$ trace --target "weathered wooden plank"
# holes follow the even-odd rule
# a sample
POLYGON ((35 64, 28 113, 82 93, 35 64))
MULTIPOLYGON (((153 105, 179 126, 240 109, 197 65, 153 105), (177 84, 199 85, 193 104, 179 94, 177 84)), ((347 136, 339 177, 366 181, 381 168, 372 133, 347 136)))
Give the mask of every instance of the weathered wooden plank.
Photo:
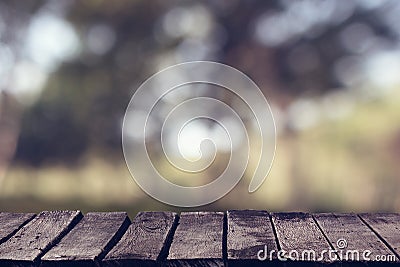
POLYGON ((32 219, 36 215, 33 213, 9 213, 3 212, 5 213, 0 213, 0 243, 4 242, 17 232, 20 228, 32 219))
POLYGON ((398 260, 400 257, 400 214, 396 213, 379 213, 375 214, 360 214, 360 216, 364 221, 367 224, 376 232, 393 251, 396 255, 398 260))
POLYGON ((78 222, 82 215, 79 211, 45 211, 42 212, 24 226, 14 235, 7 241, 0 245, 0 265, 8 264, 9 265, 32 266, 37 262, 39 258, 55 244, 78 222))
POLYGON ((223 240, 224 214, 221 212, 185 212, 181 214, 178 226, 174 235, 167 260, 167 266, 224 266, 223 251, 223 240))
POLYGON ((270 259, 266 253, 264 252, 273 250, 278 251, 276 240, 268 212, 264 211, 246 210, 242 211, 227 211, 227 258, 229 266, 255 266, 267 264, 264 261, 277 260, 276 253, 270 259), (263 259, 266 255, 267 257, 263 259))
POLYGON ((350 261, 359 261, 364 262, 371 261, 375 261, 376 257, 382 255, 388 255, 392 254, 388 248, 360 219, 356 214, 338 214, 330 213, 322 214, 322 213, 313 215, 319 225, 332 245, 338 252, 337 254, 341 261, 349 262, 350 261))
POLYGON ((172 235, 177 223, 177 214, 170 212, 140 212, 135 218, 124 235, 114 248, 108 253, 102 263, 106 266, 156 266, 160 262, 165 260, 172 235))
POLYGON ((280 252, 277 256, 279 260, 287 259, 295 262, 300 261, 308 262, 313 261, 321 263, 327 263, 331 262, 326 252, 332 250, 330 245, 310 214, 306 213, 274 213, 272 216, 272 220, 276 230, 277 237, 280 247, 280 252))
POLYGON ((86 214, 82 220, 55 246, 46 253, 41 259, 43 266, 56 266, 75 265, 96 266, 105 255, 119 240, 125 232, 130 224, 130 221, 126 212, 94 212, 86 214))

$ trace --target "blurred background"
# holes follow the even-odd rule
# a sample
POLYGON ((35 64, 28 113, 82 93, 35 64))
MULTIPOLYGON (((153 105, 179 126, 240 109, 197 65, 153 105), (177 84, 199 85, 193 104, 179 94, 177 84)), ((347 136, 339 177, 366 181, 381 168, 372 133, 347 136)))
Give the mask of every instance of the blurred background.
POLYGON ((150 75, 170 65, 193 60, 210 60, 228 64, 244 72, 254 80, 267 98, 274 114, 277 130, 277 147, 275 160, 269 177, 256 193, 247 194, 248 180, 244 179, 233 191, 215 203, 196 209, 217 210, 253 208, 274 211, 400 211, 400 18, 400 2, 396 0, 341 0, 201 1, 104 1, 100 0, 78 1, 20 1, 2 0, 0 4, 0 210, 5 211, 39 211, 48 209, 125 210, 133 215, 140 210, 180 210, 155 201, 140 190, 131 177, 124 161, 121 146, 121 129, 125 109, 136 88, 150 75))

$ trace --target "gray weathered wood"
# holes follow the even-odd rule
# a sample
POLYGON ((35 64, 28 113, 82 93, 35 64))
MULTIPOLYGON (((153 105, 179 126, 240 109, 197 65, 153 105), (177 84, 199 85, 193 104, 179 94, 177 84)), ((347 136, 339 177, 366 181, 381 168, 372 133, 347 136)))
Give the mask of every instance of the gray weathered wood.
POLYGON ((364 221, 366 223, 378 234, 380 238, 382 238, 387 245, 389 245, 396 255, 398 260, 400 257, 400 214, 396 213, 379 213, 377 214, 360 214, 360 216, 364 221))
POLYGON ((32 219, 35 215, 36 214, 30 213, 9 213, 3 212, 5 213, 0 213, 0 243, 4 242, 17 232, 20 228, 32 219))
POLYGON ((140 212, 135 218, 124 235, 114 248, 108 253, 102 263, 106 266, 156 266, 157 262, 165 260, 167 252, 177 220, 177 214, 170 212, 140 212))
POLYGON ((281 254, 278 258, 287 258, 294 261, 316 261, 323 263, 332 262, 324 251, 328 251, 332 248, 309 213, 274 213, 272 216, 272 220, 275 227, 277 236, 281 250, 285 252, 281 254))
MULTIPOLYGON (((268 212, 264 211, 246 210, 242 211, 227 211, 227 258, 229 266, 254 266, 264 264, 266 263, 260 260, 257 256, 264 257, 265 251, 278 250, 276 240, 268 212), (258 253, 261 249, 262 253, 258 253)), ((266 261, 276 260, 276 254, 274 254, 272 259, 268 257, 264 260, 266 261)))
POLYGON ((71 263, 75 265, 82 264, 87 266, 91 265, 95 266, 117 242, 125 232, 130 224, 130 220, 125 212, 95 212, 86 214, 82 220, 55 246, 46 253, 41 259, 44 266, 58 266, 67 265, 71 263))
POLYGON ((224 214, 221 212, 183 212, 180 217, 179 223, 174 236, 167 259, 167 266, 224 266, 223 251, 223 240, 224 214))
POLYGON ((313 215, 319 225, 327 237, 332 246, 338 251, 338 257, 343 261, 368 261, 369 257, 373 262, 377 255, 387 255, 392 254, 385 244, 363 223, 357 215, 353 214, 338 214, 330 213, 322 214, 322 213, 313 215), (370 256, 368 251, 371 251, 370 256), (362 254, 366 253, 365 256, 362 254))
POLYGON ((42 212, 24 226, 14 235, 7 241, 0 245, 0 265, 11 264, 25 266, 33 266, 37 260, 55 244, 78 222, 82 215, 79 211, 46 211, 42 212))
POLYGON ((74 211, 44 212, 35 217, 31 214, 20 214, 0 213, 0 250, 0 266, 94 266, 246 266, 335 265, 383 265, 392 262, 363 262, 362 253, 367 250, 372 252, 368 256, 372 261, 378 256, 394 256, 395 264, 399 265, 400 231, 400 214, 334 214, 278 213, 270 215, 265 211, 228 211, 225 219, 221 212, 183 212, 178 225, 178 215, 170 212, 143 212, 138 214, 131 225, 125 213, 88 213, 81 221, 82 213, 74 211), (276 251, 272 254, 273 262, 269 262, 271 250, 284 252, 279 256, 296 256, 301 260, 310 256, 313 262, 286 261, 281 262, 276 251), (268 255, 265 261, 259 261, 256 254, 266 246, 268 255), (338 248, 338 239, 345 239, 347 246, 338 248), (359 261, 338 261, 345 260, 359 255, 359 261), (297 254, 289 254, 293 249, 297 254), (315 251, 315 256, 309 254, 315 251))

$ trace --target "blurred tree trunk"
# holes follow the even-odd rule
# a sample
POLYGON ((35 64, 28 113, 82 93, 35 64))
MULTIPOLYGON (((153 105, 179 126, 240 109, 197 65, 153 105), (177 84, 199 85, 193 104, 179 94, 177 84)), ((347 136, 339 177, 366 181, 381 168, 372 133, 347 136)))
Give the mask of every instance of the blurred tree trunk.
POLYGON ((0 96, 0 191, 1 191, 5 173, 12 159, 16 149, 19 131, 20 114, 21 114, 19 105, 15 98, 10 94, 5 91, 1 91, 0 96))

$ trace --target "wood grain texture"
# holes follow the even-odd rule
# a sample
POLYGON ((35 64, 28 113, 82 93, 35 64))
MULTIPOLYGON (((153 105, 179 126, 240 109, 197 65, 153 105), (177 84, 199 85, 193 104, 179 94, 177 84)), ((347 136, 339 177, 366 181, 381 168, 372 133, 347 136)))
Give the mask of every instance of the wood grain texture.
POLYGON ((46 252, 54 245, 78 222, 82 215, 79 211, 45 211, 42 212, 24 226, 14 235, 7 241, 0 245, 0 265, 8 264, 9 265, 33 266, 39 259, 46 252))
POLYGON ((179 217, 173 212, 142 212, 137 215, 131 224, 125 212, 89 213, 82 219, 82 214, 78 211, 43 212, 36 216, 32 214, 0 213, 0 236, 4 241, 0 245, 0 266, 162 266, 316 266, 334 265, 343 266, 385 266, 389 264, 400 265, 399 257, 400 239, 400 214, 341 214, 327 213, 310 215, 306 213, 275 213, 270 215, 265 211, 244 210, 246 211, 228 211, 226 216, 220 212, 185 212, 179 217), (266 245, 269 254, 272 250, 285 252, 279 256, 287 258, 296 257, 300 260, 280 261, 277 252, 272 254, 273 262, 269 262, 269 257, 264 261, 258 261, 257 254, 266 245), (360 256, 359 261, 348 261, 349 257, 356 257, 366 250, 372 251, 368 256, 372 261, 378 256, 393 256, 394 262, 365 262, 360 256), (344 239, 347 245, 342 249, 337 244, 338 239, 344 239), (297 251, 297 255, 288 253, 293 250, 297 251), (329 258, 328 251, 334 251, 329 258), (302 260, 312 258, 312 262, 302 260))
POLYGON ((43 266, 75 266, 80 265, 91 266, 95 266, 105 255, 119 240, 125 232, 130 224, 130 221, 126 212, 96 212, 86 214, 82 220, 55 246, 46 253, 41 259, 43 266))
POLYGON ((279 256, 279 258, 287 258, 294 262, 303 261, 307 262, 312 261, 317 261, 320 263, 327 263, 331 262, 328 256, 325 252, 331 250, 331 246, 328 242, 310 214, 306 213, 274 213, 272 216, 272 220, 275 227, 278 240, 282 251, 286 251, 279 256), (289 252, 294 251, 296 252, 289 253, 289 252))
POLYGON ((0 243, 2 243, 9 239, 12 235, 13 235, 24 225, 34 218, 35 214, 33 213, 7 213, 3 212, 5 213, 0 213, 0 243))
MULTIPOLYGON (((266 264, 258 259, 259 250, 265 251, 278 250, 276 240, 268 212, 264 211, 246 210, 241 211, 227 211, 227 258, 229 266, 253 266, 262 265, 266 264)), ((276 253, 272 260, 267 257, 266 261, 276 260, 276 253)), ((259 255, 263 257, 264 253, 259 255)))
POLYGON ((387 247, 360 219, 356 214, 344 214, 326 213, 324 214, 315 214, 313 215, 316 220, 332 245, 339 252, 338 257, 343 261, 368 261, 369 257, 373 262, 377 255, 388 255, 392 253, 387 247), (371 255, 366 251, 371 251, 371 255), (362 253, 366 253, 364 258, 362 253))
POLYGON ((223 239, 224 217, 224 213, 220 212, 185 212, 181 214, 178 226, 175 232, 167 260, 167 266, 224 266, 223 251, 223 239))
POLYGON ((106 266, 155 266, 160 262, 165 260, 168 249, 177 221, 177 214, 172 212, 140 212, 135 218, 124 235, 114 248, 108 253, 102 263, 106 266))
POLYGON ((398 261, 400 258, 400 214, 394 213, 380 213, 376 214, 360 214, 360 216, 365 223, 375 231, 378 236, 383 239, 385 243, 389 246, 396 255, 398 261))

